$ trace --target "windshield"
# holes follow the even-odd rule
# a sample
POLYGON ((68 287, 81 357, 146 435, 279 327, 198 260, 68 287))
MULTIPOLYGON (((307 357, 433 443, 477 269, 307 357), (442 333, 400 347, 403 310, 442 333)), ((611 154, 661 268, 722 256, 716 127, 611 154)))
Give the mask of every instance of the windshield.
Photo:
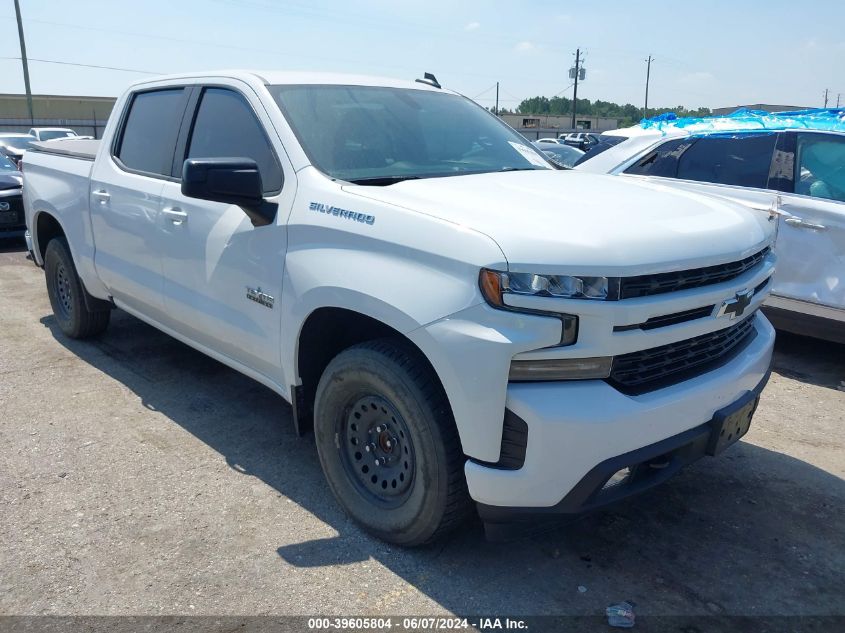
POLYGON ((17 168, 15 164, 0 153, 0 171, 17 171, 17 168))
POLYGON ((29 149, 31 141, 37 140, 33 137, 25 136, 0 136, 0 145, 5 145, 5 146, 21 150, 29 149))
POLYGON ((452 94, 419 90, 377 87, 322 85, 289 85, 269 87, 309 158, 316 167, 333 178, 364 184, 386 185, 406 179, 520 170, 553 169, 546 159, 525 139, 468 99, 452 94))
POLYGON ((74 137, 76 135, 72 132, 68 131, 54 130, 56 131, 40 131, 40 138, 45 141, 60 138, 74 137))

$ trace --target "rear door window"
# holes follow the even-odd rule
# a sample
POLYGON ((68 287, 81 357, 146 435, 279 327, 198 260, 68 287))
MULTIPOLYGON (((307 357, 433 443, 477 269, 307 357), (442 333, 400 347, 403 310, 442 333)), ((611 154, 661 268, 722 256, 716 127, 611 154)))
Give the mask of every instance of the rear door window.
POLYGON ((263 128, 246 99, 236 91, 223 88, 206 88, 203 92, 194 123, 188 147, 187 158, 250 158, 256 162, 260 173, 265 194, 277 192, 282 188, 282 172, 271 145, 264 132, 263 128))
POLYGON ((755 188, 766 188, 777 136, 774 132, 765 134, 745 134, 737 136, 708 136, 701 138, 679 156, 677 178, 682 179, 755 188))
POLYGON ((121 164, 128 169, 152 175, 169 176, 180 122, 184 112, 184 87, 143 92, 135 94, 128 111, 115 153, 121 164))

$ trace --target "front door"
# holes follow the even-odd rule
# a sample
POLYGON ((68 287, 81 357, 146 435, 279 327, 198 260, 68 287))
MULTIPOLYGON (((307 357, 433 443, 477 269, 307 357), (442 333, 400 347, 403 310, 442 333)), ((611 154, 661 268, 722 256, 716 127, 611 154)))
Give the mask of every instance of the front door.
POLYGON ((280 382, 280 355, 281 293, 287 238, 286 219, 295 193, 295 178, 289 166, 287 180, 279 155, 264 130, 272 128, 260 102, 247 88, 213 86, 201 89, 191 129, 185 143, 185 158, 251 157, 259 165, 266 200, 279 203, 275 222, 255 228, 239 206, 188 198, 181 194, 181 182, 166 182, 162 194, 163 267, 165 307, 176 330, 197 342, 236 361, 276 382, 280 382))
POLYGON ((787 214, 780 218, 778 241, 779 257, 774 294, 832 308, 845 309, 845 136, 817 132, 797 133, 795 168, 795 192, 782 194, 781 210, 787 214))

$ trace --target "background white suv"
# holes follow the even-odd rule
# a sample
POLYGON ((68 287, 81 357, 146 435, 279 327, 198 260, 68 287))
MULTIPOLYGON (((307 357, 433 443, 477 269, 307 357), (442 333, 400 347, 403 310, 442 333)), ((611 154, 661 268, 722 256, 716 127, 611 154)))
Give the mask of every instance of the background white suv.
POLYGON ((652 180, 672 180, 677 186, 727 197, 763 212, 779 212, 779 230, 776 249, 780 258, 772 292, 766 303, 767 314, 778 328, 845 343, 845 117, 833 111, 809 111, 779 116, 745 113, 730 117, 695 120, 679 120, 662 125, 630 128, 611 132, 627 140, 591 157, 588 153, 576 168, 584 171, 619 174, 652 180))

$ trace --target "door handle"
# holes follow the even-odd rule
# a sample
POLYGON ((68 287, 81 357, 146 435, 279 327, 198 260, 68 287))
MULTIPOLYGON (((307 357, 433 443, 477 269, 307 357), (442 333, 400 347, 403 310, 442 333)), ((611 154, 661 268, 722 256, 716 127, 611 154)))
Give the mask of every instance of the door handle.
POLYGON ((826 226, 821 224, 817 224, 805 221, 802 218, 793 216, 785 219, 785 223, 791 226, 798 228, 821 231, 827 230, 826 226))
POLYGON ((162 214, 168 218, 174 225, 180 225, 187 221, 188 214, 177 207, 166 207, 162 209, 162 214))
POLYGON ((110 199, 110 195, 107 191, 103 190, 94 190, 91 195, 99 200, 101 205, 107 204, 110 199))

